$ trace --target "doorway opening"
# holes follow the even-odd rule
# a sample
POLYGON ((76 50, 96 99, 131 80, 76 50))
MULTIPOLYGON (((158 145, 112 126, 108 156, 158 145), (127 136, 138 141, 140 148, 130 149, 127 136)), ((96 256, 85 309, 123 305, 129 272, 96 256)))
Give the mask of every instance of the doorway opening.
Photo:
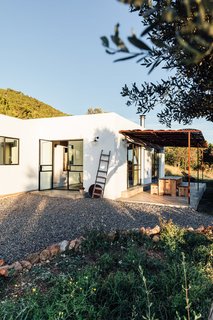
POLYGON ((131 143, 128 145, 127 152, 127 161, 128 169, 127 167, 128 172, 127 177, 127 188, 136 187, 134 186, 140 185, 141 182, 140 177, 141 168, 140 153, 140 146, 131 143))
POLYGON ((152 183, 157 183, 159 178, 159 153, 158 151, 154 149, 154 152, 152 154, 152 183))
POLYGON ((80 190, 83 186, 83 140, 62 140, 56 141, 40 140, 40 146, 39 159, 40 163, 39 178, 39 190, 59 189, 60 190, 80 190))

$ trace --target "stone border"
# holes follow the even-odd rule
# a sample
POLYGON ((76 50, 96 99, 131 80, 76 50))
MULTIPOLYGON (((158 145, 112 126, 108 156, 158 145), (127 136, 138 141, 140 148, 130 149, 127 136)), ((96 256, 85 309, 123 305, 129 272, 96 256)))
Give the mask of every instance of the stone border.
MULTIPOLYGON (((19 273, 29 270, 34 266, 40 263, 48 263, 54 257, 66 251, 72 251, 77 252, 80 250, 82 242, 87 239, 82 236, 72 240, 64 240, 58 243, 49 246, 39 252, 32 253, 28 255, 26 259, 24 260, 17 261, 11 264, 6 264, 4 259, 0 259, 0 277, 9 277, 10 273, 17 275, 19 273)), ((147 227, 148 228, 142 227, 128 230, 114 231, 107 234, 108 238, 113 241, 116 237, 118 233, 122 235, 126 235, 133 232, 137 232, 145 235, 152 238, 153 242, 159 242, 160 238, 161 229, 159 225, 157 225, 153 228, 147 227)), ((204 227, 203 225, 195 229, 191 227, 185 229, 190 232, 195 232, 204 234, 213 235, 213 226, 204 227)))

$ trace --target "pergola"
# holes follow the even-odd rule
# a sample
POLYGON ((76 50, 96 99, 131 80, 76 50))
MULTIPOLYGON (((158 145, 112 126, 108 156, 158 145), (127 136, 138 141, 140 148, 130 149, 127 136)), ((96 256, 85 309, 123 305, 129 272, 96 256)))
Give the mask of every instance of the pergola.
MULTIPOLYGON (((207 144, 205 140, 201 131, 200 130, 192 129, 168 130, 144 130, 137 129, 133 130, 124 130, 118 131, 123 134, 128 141, 147 147, 158 149, 162 147, 188 147, 188 204, 190 204, 190 175, 191 153, 191 147, 197 148, 199 151, 199 148, 206 148, 207 144)), ((198 173, 199 176, 199 170, 198 173)))

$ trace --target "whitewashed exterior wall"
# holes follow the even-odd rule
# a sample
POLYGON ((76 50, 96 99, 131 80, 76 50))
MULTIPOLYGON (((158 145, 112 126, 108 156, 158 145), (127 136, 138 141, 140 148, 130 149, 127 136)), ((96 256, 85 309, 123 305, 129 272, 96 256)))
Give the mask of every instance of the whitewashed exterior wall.
POLYGON ((38 187, 38 142, 35 137, 35 132, 34 128, 28 126, 26 121, 6 116, 0 115, 0 136, 4 136, 19 139, 19 165, 0 165, 0 195, 22 192, 29 190, 36 190, 38 187))
MULTIPOLYGON (((114 113, 100 114, 51 118, 24 120, 14 118, 0 115, 0 136, 6 136, 20 139, 19 160, 19 165, 0 165, 0 195, 10 194, 20 192, 38 189, 39 163, 39 139, 56 140, 68 140, 83 139, 83 183, 86 192, 92 183, 94 184, 96 174, 101 150, 107 153, 111 150, 111 156, 105 194, 105 198, 115 199, 120 197, 122 191, 127 190, 127 144, 123 140, 123 136, 119 134, 119 130, 126 130, 141 129, 140 125, 126 119, 114 113), (94 137, 99 137, 98 142, 94 142, 94 137)), ((151 157, 150 152, 145 150, 142 163, 141 178, 142 183, 151 183, 151 157)))

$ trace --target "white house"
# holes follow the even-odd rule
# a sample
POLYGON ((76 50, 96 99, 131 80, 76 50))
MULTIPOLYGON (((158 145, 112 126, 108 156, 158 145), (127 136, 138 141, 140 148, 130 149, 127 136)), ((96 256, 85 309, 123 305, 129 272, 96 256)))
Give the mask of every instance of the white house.
POLYGON ((110 156, 109 167, 104 195, 105 198, 114 199, 118 198, 129 189, 150 184, 154 178, 164 176, 164 155, 163 150, 146 149, 139 144, 127 140, 119 131, 124 130, 144 129, 139 125, 114 113, 103 113, 101 114, 86 115, 24 120, 11 117, 0 115, 0 196, 10 194, 35 190, 59 189, 76 190, 84 186, 86 192, 95 181, 101 150, 105 153, 111 152, 110 156))

